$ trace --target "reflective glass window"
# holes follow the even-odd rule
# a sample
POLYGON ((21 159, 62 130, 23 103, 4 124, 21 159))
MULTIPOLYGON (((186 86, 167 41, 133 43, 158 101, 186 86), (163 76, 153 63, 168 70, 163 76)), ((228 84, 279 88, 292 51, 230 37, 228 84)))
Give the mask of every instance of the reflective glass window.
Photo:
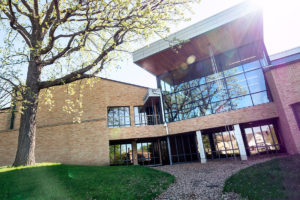
POLYGON ((263 103, 268 103, 269 101, 268 97, 267 92, 258 92, 260 93, 256 93, 251 95, 253 100, 254 105, 265 104, 263 103))
POLYGON ((241 66, 236 66, 238 67, 231 68, 227 70, 224 71, 225 78, 226 77, 228 77, 233 75, 238 74, 243 72, 243 67, 241 66))
POLYGON ((245 73, 248 83, 251 94, 252 93, 258 92, 266 90, 266 86, 263 71, 262 73, 262 69, 257 69, 259 70, 256 70, 245 73))
POLYGON ((211 103, 212 111, 214 113, 218 113, 225 112, 231 110, 231 108, 230 101, 228 100, 224 101, 222 101, 211 103))
POLYGON ((206 59, 199 61, 188 66, 182 66, 175 70, 164 74, 158 77, 164 82, 162 87, 164 102, 165 116, 170 121, 176 121, 226 111, 233 109, 237 109, 269 102, 270 101, 262 69, 262 66, 266 64, 266 54, 262 45, 258 43, 251 43, 233 50, 230 50, 206 59))
POLYGON ((248 94, 249 92, 246 79, 244 74, 239 74, 239 75, 228 77, 230 78, 226 78, 226 83, 229 91, 229 95, 231 98, 240 96, 248 94))
POLYGON ((125 127, 130 126, 130 118, 129 107, 109 107, 108 110, 107 119, 108 127, 112 128, 115 127, 125 127))
POLYGON ((250 95, 245 95, 247 96, 244 96, 236 98, 231 99, 231 103, 232 107, 233 110, 243 108, 248 107, 253 105, 252 102, 250 95))
POLYGON ((209 86, 211 93, 211 97, 210 95, 211 102, 214 102, 223 100, 228 99, 228 94, 226 89, 226 85, 224 80, 220 80, 213 82, 207 85, 208 88, 209 86))
POLYGON ((146 112, 143 108, 142 106, 135 106, 134 109, 135 120, 135 124, 136 126, 147 125, 147 116, 146 112))

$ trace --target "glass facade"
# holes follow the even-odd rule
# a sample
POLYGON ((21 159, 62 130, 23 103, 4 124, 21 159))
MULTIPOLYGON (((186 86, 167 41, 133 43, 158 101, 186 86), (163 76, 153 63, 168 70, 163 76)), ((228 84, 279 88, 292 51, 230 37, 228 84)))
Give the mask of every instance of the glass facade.
POLYGON ((159 145, 157 142, 151 141, 149 142, 145 142, 137 143, 137 149, 138 163, 141 165, 156 165, 160 164, 159 145))
POLYGON ((163 96, 165 117, 167 122, 171 122, 228 111, 270 102, 271 98, 267 88, 262 67, 268 65, 268 61, 266 57, 266 53, 262 44, 258 42, 246 45, 239 48, 222 53, 201 61, 197 62, 186 67, 182 67, 170 72, 163 74, 158 77, 159 83, 163 96))
POLYGON ((158 103, 158 105, 155 105, 156 107, 156 112, 155 112, 153 107, 145 106, 134 106, 134 112, 135 126, 141 126, 152 125, 161 124, 162 122, 159 110, 161 109, 157 109, 158 108, 160 108, 158 103))
POLYGON ((246 142, 245 141, 246 148, 249 154, 251 155, 262 154, 270 152, 277 152, 280 150, 280 146, 275 129, 273 124, 265 124, 267 125, 248 127, 250 128, 245 128, 244 131, 246 142))
POLYGON ((129 107, 108 107, 108 115, 107 120, 108 126, 109 128, 120 127, 129 127, 130 125, 130 114, 129 107))
POLYGON ((187 162, 195 161, 198 160, 197 143, 196 145, 195 134, 193 133, 191 134, 186 134, 174 135, 170 136, 169 140, 170 140, 171 155, 173 164, 174 163, 187 162))
POLYGON ((135 106, 134 109, 135 125, 136 126, 142 126, 147 125, 147 114, 145 110, 144 111, 143 106, 135 106))
POLYGON ((206 155, 206 158, 211 159, 231 158, 235 158, 239 156, 240 156, 240 154, 236 138, 233 130, 229 130, 225 131, 217 132, 207 134, 203 134, 202 137, 204 147, 206 155))
POLYGON ((110 160, 110 165, 129 165, 133 164, 133 162, 132 145, 130 144, 112 144, 114 145, 110 145, 109 148, 110 154, 109 152, 110 160))

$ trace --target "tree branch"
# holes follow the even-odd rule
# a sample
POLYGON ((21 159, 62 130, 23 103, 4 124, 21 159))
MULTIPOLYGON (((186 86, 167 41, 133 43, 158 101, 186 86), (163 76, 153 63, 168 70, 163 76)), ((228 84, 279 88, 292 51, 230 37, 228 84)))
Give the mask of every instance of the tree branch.
POLYGON ((10 0, 8 1, 9 5, 9 11, 8 11, 5 9, 3 9, 4 14, 9 18, 10 22, 10 26, 15 30, 19 32, 25 41, 28 46, 31 47, 32 47, 32 45, 30 39, 30 35, 25 28, 18 23, 13 10, 12 7, 12 1, 10 0))
POLYGON ((89 75, 83 74, 89 71, 105 58, 108 54, 108 53, 112 51, 123 42, 123 39, 126 33, 126 30, 121 36, 120 34, 122 33, 123 29, 119 29, 113 36, 114 44, 111 45, 100 54, 92 63, 87 66, 83 68, 73 72, 63 77, 59 78, 55 80, 49 81, 40 82, 40 86, 39 84, 40 89, 51 87, 57 85, 62 85, 75 79, 77 80, 81 78, 81 76, 86 76, 90 77, 92 75, 89 75))

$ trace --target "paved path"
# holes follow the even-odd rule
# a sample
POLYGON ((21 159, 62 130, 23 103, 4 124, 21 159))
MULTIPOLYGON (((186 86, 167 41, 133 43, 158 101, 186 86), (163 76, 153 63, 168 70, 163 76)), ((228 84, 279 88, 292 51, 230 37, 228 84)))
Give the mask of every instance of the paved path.
POLYGON ((246 161, 236 160, 209 161, 208 163, 204 164, 199 163, 199 162, 183 164, 179 164, 171 166, 161 166, 155 168, 174 175, 176 179, 175 183, 170 186, 169 188, 156 198, 157 200, 164 199, 181 199, 179 200, 188 199, 214 200, 225 199, 240 199, 239 195, 232 193, 222 195, 222 191, 225 180, 233 174, 243 168, 245 168, 257 163, 263 162, 271 159, 275 157, 268 157, 266 158, 262 158, 254 159, 246 161))

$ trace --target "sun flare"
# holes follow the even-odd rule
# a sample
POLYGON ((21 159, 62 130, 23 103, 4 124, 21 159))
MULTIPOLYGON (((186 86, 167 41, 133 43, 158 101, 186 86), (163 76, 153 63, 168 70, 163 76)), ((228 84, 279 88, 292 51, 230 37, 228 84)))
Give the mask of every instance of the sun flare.
POLYGON ((250 2, 259 7, 263 8, 265 43, 270 54, 276 53, 285 50, 295 47, 300 46, 300 38, 299 40, 300 30, 299 24, 300 18, 300 14, 299 10, 300 6, 300 1, 298 0, 250 0, 250 2))

